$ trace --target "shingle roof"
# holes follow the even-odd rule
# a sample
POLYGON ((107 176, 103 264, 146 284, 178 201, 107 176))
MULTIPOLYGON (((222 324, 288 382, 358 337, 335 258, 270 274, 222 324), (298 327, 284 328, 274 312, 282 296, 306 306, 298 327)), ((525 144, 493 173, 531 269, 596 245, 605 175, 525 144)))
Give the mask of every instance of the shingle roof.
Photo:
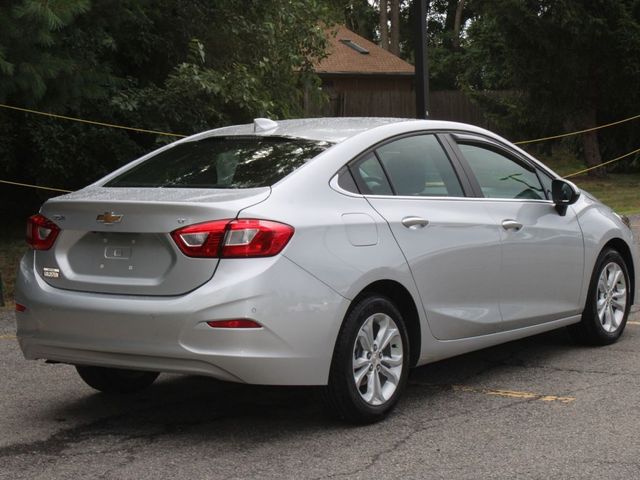
POLYGON ((314 70, 319 74, 326 73, 377 74, 389 74, 410 75, 414 74, 414 66, 406 62, 395 55, 383 49, 377 45, 349 30, 343 24, 330 29, 327 36, 328 44, 328 56, 317 63, 314 70), (340 41, 349 40, 369 51, 369 54, 362 54, 340 41))

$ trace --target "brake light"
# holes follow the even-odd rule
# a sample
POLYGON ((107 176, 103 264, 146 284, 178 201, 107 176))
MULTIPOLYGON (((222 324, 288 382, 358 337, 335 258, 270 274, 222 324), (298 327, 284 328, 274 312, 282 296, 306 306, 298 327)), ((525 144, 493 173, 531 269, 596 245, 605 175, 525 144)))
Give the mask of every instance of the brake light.
POLYGON ((290 239, 294 232, 294 228, 285 224, 272 221, 253 219, 240 219, 232 220, 226 219, 187 226, 171 233, 173 239, 184 254, 191 257, 206 258, 240 258, 273 256, 281 252, 290 239))
POLYGON ((60 231, 60 228, 50 220, 40 214, 32 215, 28 220, 26 235, 26 242, 33 250, 47 250, 51 248, 55 241, 60 231))

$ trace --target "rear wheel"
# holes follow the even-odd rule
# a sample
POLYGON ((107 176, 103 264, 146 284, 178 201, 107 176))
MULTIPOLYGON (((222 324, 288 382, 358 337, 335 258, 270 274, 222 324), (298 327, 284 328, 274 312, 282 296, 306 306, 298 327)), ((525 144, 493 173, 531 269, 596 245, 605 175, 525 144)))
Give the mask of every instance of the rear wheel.
POLYGON ((581 322, 570 327, 571 334, 580 342, 593 345, 606 345, 616 342, 621 335, 625 327, 630 308, 630 283, 629 276, 625 261, 615 249, 608 249, 602 252, 596 263, 591 280, 586 303, 581 322))
POLYGON ((383 296, 373 295, 364 298, 356 304, 346 318, 338 338, 332 363, 328 385, 325 389, 325 399, 332 412, 343 419, 355 423, 371 423, 384 418, 397 402, 406 384, 409 367, 409 348, 407 331, 400 312, 390 300, 383 296))
POLYGON ((87 384, 95 389, 105 393, 132 393, 140 391, 150 386, 158 376, 159 372, 151 372, 101 367, 91 366, 83 366, 77 365, 76 369, 80 376, 87 384))

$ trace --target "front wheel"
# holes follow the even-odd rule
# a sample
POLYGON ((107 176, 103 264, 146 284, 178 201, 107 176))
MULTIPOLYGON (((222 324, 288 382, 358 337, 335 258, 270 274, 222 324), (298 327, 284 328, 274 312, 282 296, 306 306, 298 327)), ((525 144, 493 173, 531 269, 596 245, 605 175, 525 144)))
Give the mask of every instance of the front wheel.
POLYGON ((409 367, 409 346, 407 332, 401 313, 388 298, 376 295, 370 295, 357 302, 345 319, 336 344, 328 384, 325 390, 325 399, 332 412, 345 420, 355 423, 371 423, 382 419, 396 404, 406 384, 409 367))
POLYGON ((580 342, 593 345, 606 345, 616 342, 621 335, 625 327, 630 309, 630 289, 631 285, 626 264, 621 255, 615 249, 607 249, 601 253, 596 263, 591 280, 586 303, 581 322, 570 327, 570 332, 580 342))
POLYGON ((77 365, 76 370, 84 382, 95 389, 105 393, 134 393, 142 390, 150 386, 158 376, 159 372, 152 372, 111 368, 91 366, 83 366, 77 365))

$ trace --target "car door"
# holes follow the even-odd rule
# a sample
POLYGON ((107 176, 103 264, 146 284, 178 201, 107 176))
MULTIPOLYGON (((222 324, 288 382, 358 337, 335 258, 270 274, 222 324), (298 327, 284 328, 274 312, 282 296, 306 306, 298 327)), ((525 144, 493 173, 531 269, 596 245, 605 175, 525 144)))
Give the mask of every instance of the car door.
POLYGON ((409 265, 421 297, 431 331, 436 338, 445 340, 458 339, 492 333, 499 329, 501 319, 499 309, 500 231, 482 203, 466 197, 470 187, 464 173, 452 163, 437 134, 415 134, 391 140, 355 160, 349 167, 358 188, 380 215, 386 219, 409 265))
POLYGON ((495 223, 500 226, 502 246, 500 284, 500 308, 503 320, 502 328, 508 330, 539 324, 579 313, 581 309, 579 303, 583 274, 583 238, 576 216, 571 208, 560 214, 550 199, 550 176, 521 155, 496 143, 480 137, 459 137, 455 141, 462 157, 461 162, 472 172, 471 181, 476 183, 485 198, 482 202, 495 223))

